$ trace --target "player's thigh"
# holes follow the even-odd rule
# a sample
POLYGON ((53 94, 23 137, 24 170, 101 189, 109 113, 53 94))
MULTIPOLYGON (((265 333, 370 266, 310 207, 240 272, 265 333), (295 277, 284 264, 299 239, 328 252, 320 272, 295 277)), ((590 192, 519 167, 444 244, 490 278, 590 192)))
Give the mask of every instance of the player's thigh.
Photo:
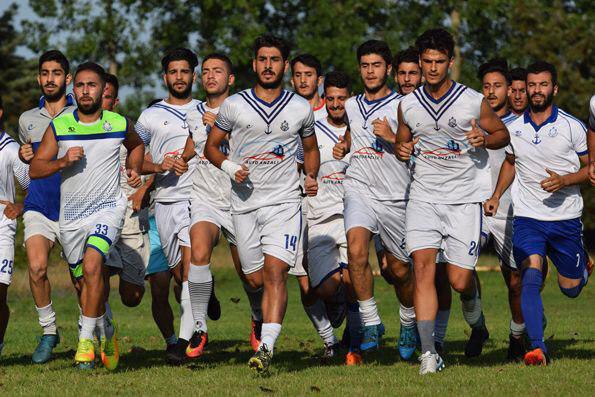
POLYGON ((285 203, 280 205, 264 207, 257 210, 259 223, 261 227, 260 235, 262 244, 262 251, 265 255, 279 259, 290 267, 295 265, 300 242, 303 224, 303 216, 301 210, 301 203, 285 203))
MULTIPOLYGON (((429 249, 438 250, 442 247, 443 234, 444 234, 439 213, 439 205, 414 200, 410 200, 407 205, 405 216, 406 240, 406 252, 415 259, 415 255, 413 255, 416 251, 429 249)), ((417 255, 420 261, 424 255, 417 255)), ((435 261, 435 257, 431 261, 435 261)))
POLYGON ((139 233, 121 236, 117 244, 121 256, 122 264, 122 269, 120 275, 121 281, 144 288, 144 280, 151 252, 150 243, 148 233, 139 233))
POLYGON ((0 284, 3 284, 7 286, 11 284, 14 268, 14 240, 12 244, 4 244, 5 242, 0 243, 0 284))
POLYGON ((482 208, 480 203, 470 203, 472 204, 440 205, 440 215, 446 236, 443 245, 443 250, 444 256, 449 264, 455 265, 461 268, 473 271, 477 263, 480 250, 480 242, 482 219, 482 208))
POLYGON ((514 259, 512 238, 513 232, 513 218, 506 218, 484 217, 483 227, 488 230, 491 237, 494 243, 494 247, 497 255, 499 256, 501 266, 516 270, 517 266, 514 259))
POLYGON ((585 276, 587 260, 587 256, 585 248, 583 244, 583 226, 579 218, 569 220, 550 222, 549 225, 550 229, 548 233, 547 250, 548 255, 558 270, 560 285, 566 288, 570 288, 577 285, 580 281, 585 276))
POLYGON ((200 221, 193 224, 190 229, 190 235, 192 255, 192 263, 205 262, 209 262, 213 248, 216 246, 220 235, 220 229, 218 225, 209 221, 200 221))
POLYGON ((409 256, 406 249, 406 215, 407 201, 403 200, 397 201, 377 201, 375 207, 377 217, 379 225, 379 235, 382 241, 382 244, 386 251, 399 261, 405 263, 409 263, 409 256))
POLYGON ((170 268, 177 266, 182 259, 180 246, 190 247, 189 227, 191 219, 190 216, 190 203, 186 201, 171 203, 155 203, 155 219, 163 251, 168 261, 170 268))
POLYGON ((264 264, 264 259, 261 242, 261 230, 256 210, 245 213, 231 215, 236 233, 237 249, 242 271, 244 275, 250 275, 262 269, 264 264))
POLYGON ((468 290, 468 288, 472 285, 473 279, 473 275, 474 269, 464 268, 458 265, 449 263, 447 266, 447 274, 449 282, 453 289, 460 293, 468 290))
MULTIPOLYGON (((301 226, 294 266, 289 268, 289 275, 295 276, 299 278, 303 277, 307 278, 309 270, 309 263, 307 254, 309 241, 309 227, 307 223, 307 218, 303 211, 302 212, 301 226)), ((302 292, 307 291, 309 284, 306 288, 301 288, 302 292)), ((300 285, 303 286, 307 283, 300 281, 300 285)))
POLYGON ((346 194, 344 201, 344 225, 348 243, 348 248, 350 255, 357 250, 360 252, 365 245, 365 253, 367 257, 369 243, 371 236, 378 233, 378 221, 377 216, 374 210, 372 199, 364 195, 352 194, 346 194))
POLYGON ((531 267, 540 266, 547 254, 547 231, 544 223, 534 219, 523 217, 515 217, 513 221, 513 252, 515 263, 522 269, 532 262, 535 264, 531 267))
POLYGON ((36 211, 28 211, 23 214, 24 234, 24 240, 27 247, 27 241, 34 237, 43 237, 45 240, 50 242, 50 249, 54 242, 60 238, 60 230, 58 222, 50 220, 44 215, 36 211))
POLYGON ((318 288, 323 282, 334 274, 338 274, 342 266, 346 266, 346 258, 342 257, 341 246, 343 241, 343 246, 346 239, 343 227, 343 217, 337 216, 318 224, 311 225, 309 229, 308 253, 309 273, 310 282, 313 288, 318 288))

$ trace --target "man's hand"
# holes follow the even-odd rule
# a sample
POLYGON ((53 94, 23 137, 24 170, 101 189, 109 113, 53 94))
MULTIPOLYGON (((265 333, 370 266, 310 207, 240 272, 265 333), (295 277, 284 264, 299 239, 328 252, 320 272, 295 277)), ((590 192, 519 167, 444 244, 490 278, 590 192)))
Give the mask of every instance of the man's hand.
POLYGON ((386 141, 394 144, 396 140, 396 136, 390 127, 389 123, 386 117, 382 119, 376 119, 372 122, 373 130, 374 135, 386 141))
POLYGON ((250 173, 246 165, 242 164, 240 169, 238 169, 235 173, 235 181, 240 184, 244 182, 249 176, 250 173))
POLYGON ((187 162, 181 157, 175 159, 173 166, 174 171, 177 176, 181 176, 183 174, 188 171, 189 168, 187 162))
POLYGON ((5 205, 4 214, 9 219, 13 220, 20 216, 23 212, 24 207, 23 204, 17 203, 11 203, 10 201, 0 200, 0 204, 1 204, 5 205))
POLYGON ((402 161, 409 161, 414 151, 414 149, 415 145, 419 142, 420 138, 421 137, 416 137, 416 138, 409 142, 401 142, 397 144, 397 150, 396 154, 398 159, 402 161))
POLYGON ((128 197, 128 200, 132 202, 132 206, 133 212, 138 212, 143 208, 148 207, 150 195, 147 192, 148 189, 141 187, 134 193, 128 197))
POLYGON ((78 146, 76 147, 72 147, 68 149, 64 156, 60 159, 64 168, 68 167, 72 165, 76 162, 80 160, 84 157, 84 151, 83 147, 78 146))
POLYGON ((566 186, 566 183, 564 177, 551 170, 546 167, 546 171, 550 176, 540 182, 542 188, 549 193, 553 193, 561 189, 566 186))
POLYGON ((334 146, 333 149, 333 157, 338 160, 339 160, 344 158, 348 151, 347 144, 343 136, 339 134, 338 141, 334 146))
POLYGON ((472 129, 465 134, 469 143, 475 148, 482 147, 486 147, 486 137, 483 131, 477 127, 476 119, 472 119, 471 123, 472 129))
POLYGON ((31 144, 29 143, 25 143, 20 147, 19 151, 19 155, 21 159, 22 160, 26 163, 28 163, 34 156, 33 148, 31 144))
POLYGON ((211 127, 213 127, 217 118, 217 115, 211 112, 208 112, 208 111, 203 114, 202 119, 203 125, 207 125, 211 127))
POLYGON ((483 204, 485 216, 495 216, 497 212, 499 205, 499 198, 492 196, 483 204))
POLYGON ((166 156, 161 164, 158 165, 158 173, 163 173, 169 171, 173 169, 176 158, 172 156, 166 156))
POLYGON ((142 184, 142 180, 140 176, 136 171, 129 169, 126 170, 127 178, 127 184, 133 188, 137 188, 141 186, 142 184))
POLYGON ((304 186, 306 195, 310 197, 318 195, 317 194, 318 190, 318 186, 317 179, 310 175, 306 175, 304 186))

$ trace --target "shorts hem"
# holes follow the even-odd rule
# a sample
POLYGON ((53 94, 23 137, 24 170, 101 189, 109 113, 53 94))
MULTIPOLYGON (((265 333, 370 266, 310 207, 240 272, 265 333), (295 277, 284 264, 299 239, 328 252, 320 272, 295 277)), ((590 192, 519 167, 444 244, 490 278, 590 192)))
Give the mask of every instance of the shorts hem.
POLYGON ((339 266, 328 273, 315 285, 310 286, 314 289, 318 288, 319 286, 336 273, 341 271, 342 269, 342 267, 339 263, 339 266))
POLYGON ((435 249, 440 250, 440 245, 436 246, 432 245, 423 245, 421 246, 412 248, 407 250, 408 255, 410 256, 415 252, 424 249, 435 249))

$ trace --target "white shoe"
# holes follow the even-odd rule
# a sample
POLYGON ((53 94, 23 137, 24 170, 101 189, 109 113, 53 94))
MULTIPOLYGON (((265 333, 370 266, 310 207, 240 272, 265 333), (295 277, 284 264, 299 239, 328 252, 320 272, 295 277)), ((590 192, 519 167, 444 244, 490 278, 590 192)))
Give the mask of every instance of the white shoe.
POLYGON ((441 371, 445 366, 443 361, 441 357, 436 353, 432 353, 428 351, 419 357, 420 365, 419 375, 424 375, 430 373, 435 373, 441 371))

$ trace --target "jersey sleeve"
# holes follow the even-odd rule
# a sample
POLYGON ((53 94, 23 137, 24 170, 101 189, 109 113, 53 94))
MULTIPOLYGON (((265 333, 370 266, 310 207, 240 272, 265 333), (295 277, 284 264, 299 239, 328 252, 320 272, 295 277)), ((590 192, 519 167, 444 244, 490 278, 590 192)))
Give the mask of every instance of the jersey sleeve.
POLYGON ((15 142, 14 146, 14 150, 11 151, 12 156, 12 166, 13 172, 19 184, 23 190, 27 190, 29 186, 30 181, 29 172, 29 165, 22 162, 18 155, 19 146, 15 142))
POLYGON ((577 121, 571 124, 571 129, 570 133, 571 137, 571 141, 573 149, 579 156, 588 155, 587 140, 587 132, 586 128, 581 122, 577 121))
POLYGON ((514 155, 514 148, 512 144, 512 139, 511 141, 505 148, 505 153, 507 154, 514 155))
POLYGON ((143 142, 146 147, 150 145, 151 139, 151 133, 148 122, 147 117, 144 111, 140 116, 135 125, 135 130, 143 142))
POLYGON ((218 128, 227 133, 231 133, 235 124, 235 116, 234 107, 228 97, 222 104, 216 119, 215 124, 218 128))
POLYGON ((24 144, 29 142, 30 139, 26 129, 25 122, 23 118, 23 114, 19 117, 18 128, 18 132, 19 140, 20 144, 24 144))
POLYGON ((589 124, 589 126, 591 129, 591 130, 595 131, 595 95, 591 97, 590 104, 589 124))
POLYGON ((303 145, 301 139, 298 139, 297 141, 298 145, 296 153, 296 159, 297 163, 302 164, 304 164, 304 154, 303 145))
POLYGON ((302 127, 300 131, 300 135, 303 137, 308 137, 314 134, 315 134, 314 124, 315 122, 314 114, 311 108, 309 108, 309 110, 305 119, 304 120, 302 127))

